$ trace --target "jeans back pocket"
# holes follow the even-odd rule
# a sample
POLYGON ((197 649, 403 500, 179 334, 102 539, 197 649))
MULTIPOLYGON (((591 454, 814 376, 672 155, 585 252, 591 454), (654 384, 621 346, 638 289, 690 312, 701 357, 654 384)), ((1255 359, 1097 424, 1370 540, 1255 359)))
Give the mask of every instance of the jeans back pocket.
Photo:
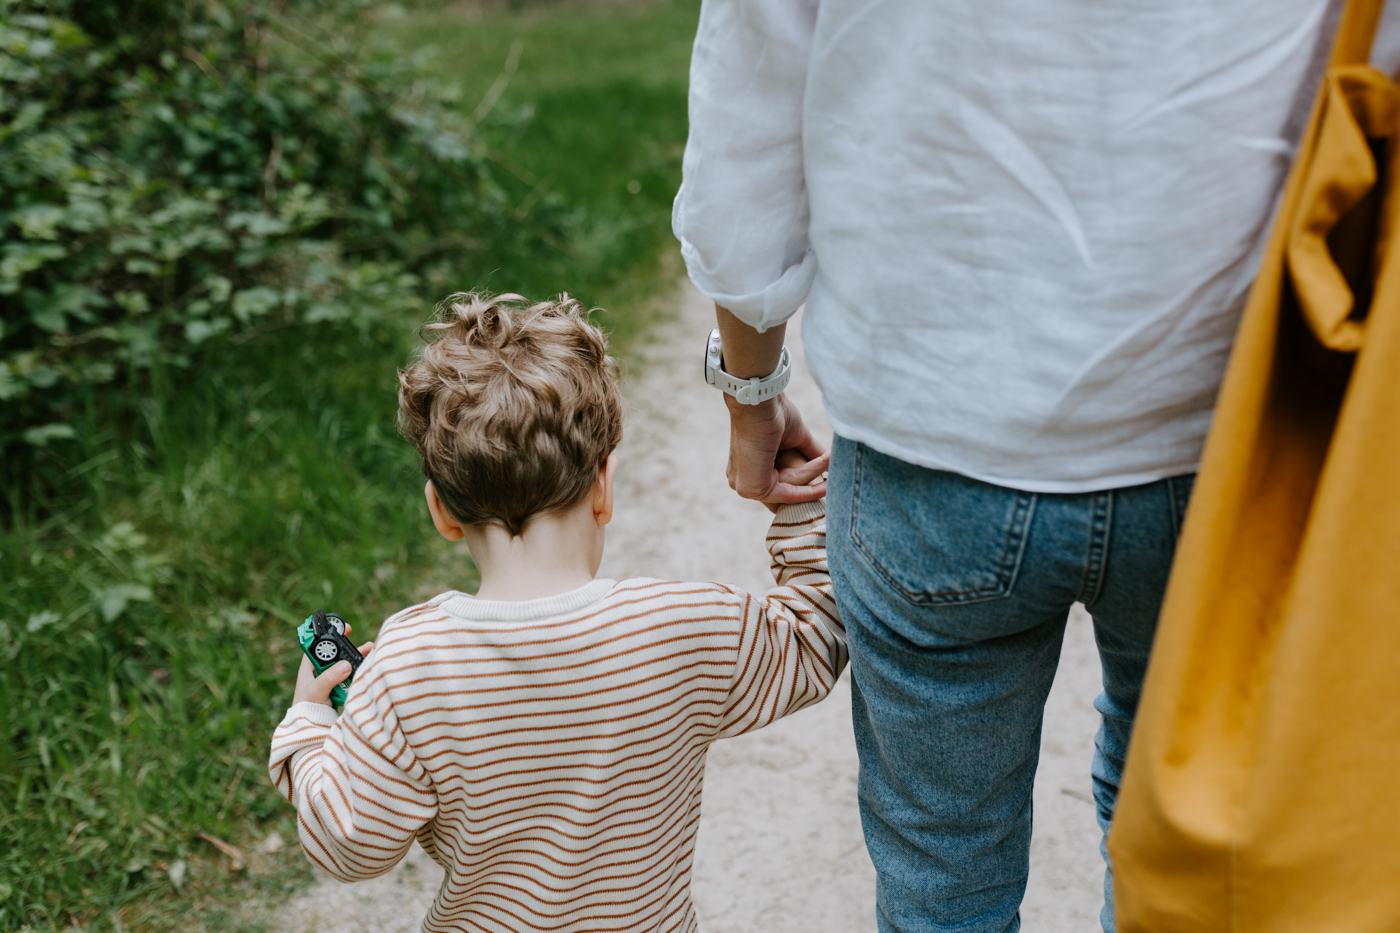
POLYGON ((1006 597, 1012 591, 1023 554, 1036 501, 1035 494, 992 485, 954 473, 921 467, 890 457, 857 442, 852 462, 851 542, 880 577, 907 600, 918 605, 969 603, 1006 597))

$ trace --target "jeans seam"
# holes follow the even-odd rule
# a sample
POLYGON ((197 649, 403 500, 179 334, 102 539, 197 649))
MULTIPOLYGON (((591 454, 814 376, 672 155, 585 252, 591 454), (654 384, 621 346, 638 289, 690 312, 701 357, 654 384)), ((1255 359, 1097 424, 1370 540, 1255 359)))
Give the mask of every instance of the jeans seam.
POLYGON ((1036 494, 1023 492, 1018 495, 1016 506, 1013 512, 1011 529, 998 578, 1004 582, 1003 588, 1006 595, 1012 591, 1023 557, 1029 534, 1030 525, 1038 498, 1036 494))
POLYGON ((854 449, 852 476, 851 506, 849 516, 848 537, 858 550, 864 554, 857 528, 857 523, 860 510, 860 500, 862 485, 861 481, 863 472, 864 446, 859 442, 855 442, 854 449))
POLYGON ((888 571, 869 551, 858 532, 857 524, 860 511, 860 499, 865 445, 856 441, 852 481, 851 508, 849 522, 849 539, 868 565, 890 589, 915 606, 924 607, 943 604, 962 604, 1006 597, 1010 595, 1018 575, 1029 533, 1030 520, 1038 496, 1034 493, 1018 491, 1016 503, 1013 509, 1005 546, 1000 560, 996 586, 992 588, 935 593, 914 593, 893 577, 888 571))
POLYGON ((1092 516, 1090 541, 1085 563, 1085 576, 1079 599, 1086 607, 1091 605, 1098 599, 1106 573, 1106 561, 1111 528, 1114 499, 1114 490, 1095 493, 1092 502, 1092 516))

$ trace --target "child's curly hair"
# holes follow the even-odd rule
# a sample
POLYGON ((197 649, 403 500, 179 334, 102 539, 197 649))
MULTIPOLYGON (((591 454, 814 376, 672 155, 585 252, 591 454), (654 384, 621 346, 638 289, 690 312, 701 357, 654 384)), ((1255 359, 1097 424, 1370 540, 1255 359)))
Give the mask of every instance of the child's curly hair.
POLYGON ((557 301, 532 304, 520 296, 455 293, 437 305, 435 319, 419 331, 425 343, 417 359, 399 373, 399 431, 421 454, 421 466, 448 512, 461 524, 500 523, 514 536, 520 534, 533 515, 567 508, 581 501, 597 481, 599 469, 622 438, 622 410, 616 363, 607 353, 606 339, 577 301, 562 293, 557 301))

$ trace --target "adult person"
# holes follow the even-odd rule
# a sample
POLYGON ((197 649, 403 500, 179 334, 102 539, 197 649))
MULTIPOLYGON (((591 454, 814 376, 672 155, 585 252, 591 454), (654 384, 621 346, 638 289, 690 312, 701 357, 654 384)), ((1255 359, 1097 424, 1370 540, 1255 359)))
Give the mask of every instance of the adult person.
MULTIPOLYGON (((861 817, 876 875, 880 931, 1014 932, 1028 872, 1032 788, 1044 709, 1071 604, 1081 600, 1091 613, 1104 674, 1092 777, 1099 824, 1108 831, 1168 569, 1232 334, 1340 9, 1336 0, 980 0, 703 0, 691 71, 690 134, 673 220, 692 282, 716 303, 720 344, 708 377, 731 393, 730 482, 741 495, 774 503, 822 494, 782 484, 773 462, 779 449, 819 450, 794 407, 779 394, 784 322, 806 301, 803 342, 837 436, 827 488, 830 560, 841 612, 850 632, 861 817)), ((1114 931, 1111 869, 1105 872, 1104 930, 1114 931)))

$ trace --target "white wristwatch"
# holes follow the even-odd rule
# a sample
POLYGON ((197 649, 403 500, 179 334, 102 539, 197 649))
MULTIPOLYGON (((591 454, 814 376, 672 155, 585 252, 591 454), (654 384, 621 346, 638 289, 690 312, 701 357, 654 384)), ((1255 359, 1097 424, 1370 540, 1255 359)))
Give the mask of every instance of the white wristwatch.
POLYGON ((791 357, 788 348, 784 345, 777 369, 768 376, 761 378, 740 379, 725 372, 722 368, 722 350, 720 332, 717 327, 711 333, 707 343, 705 357, 705 378, 707 383, 734 397, 739 404, 754 405, 775 397, 784 391, 790 381, 792 373, 791 357))

